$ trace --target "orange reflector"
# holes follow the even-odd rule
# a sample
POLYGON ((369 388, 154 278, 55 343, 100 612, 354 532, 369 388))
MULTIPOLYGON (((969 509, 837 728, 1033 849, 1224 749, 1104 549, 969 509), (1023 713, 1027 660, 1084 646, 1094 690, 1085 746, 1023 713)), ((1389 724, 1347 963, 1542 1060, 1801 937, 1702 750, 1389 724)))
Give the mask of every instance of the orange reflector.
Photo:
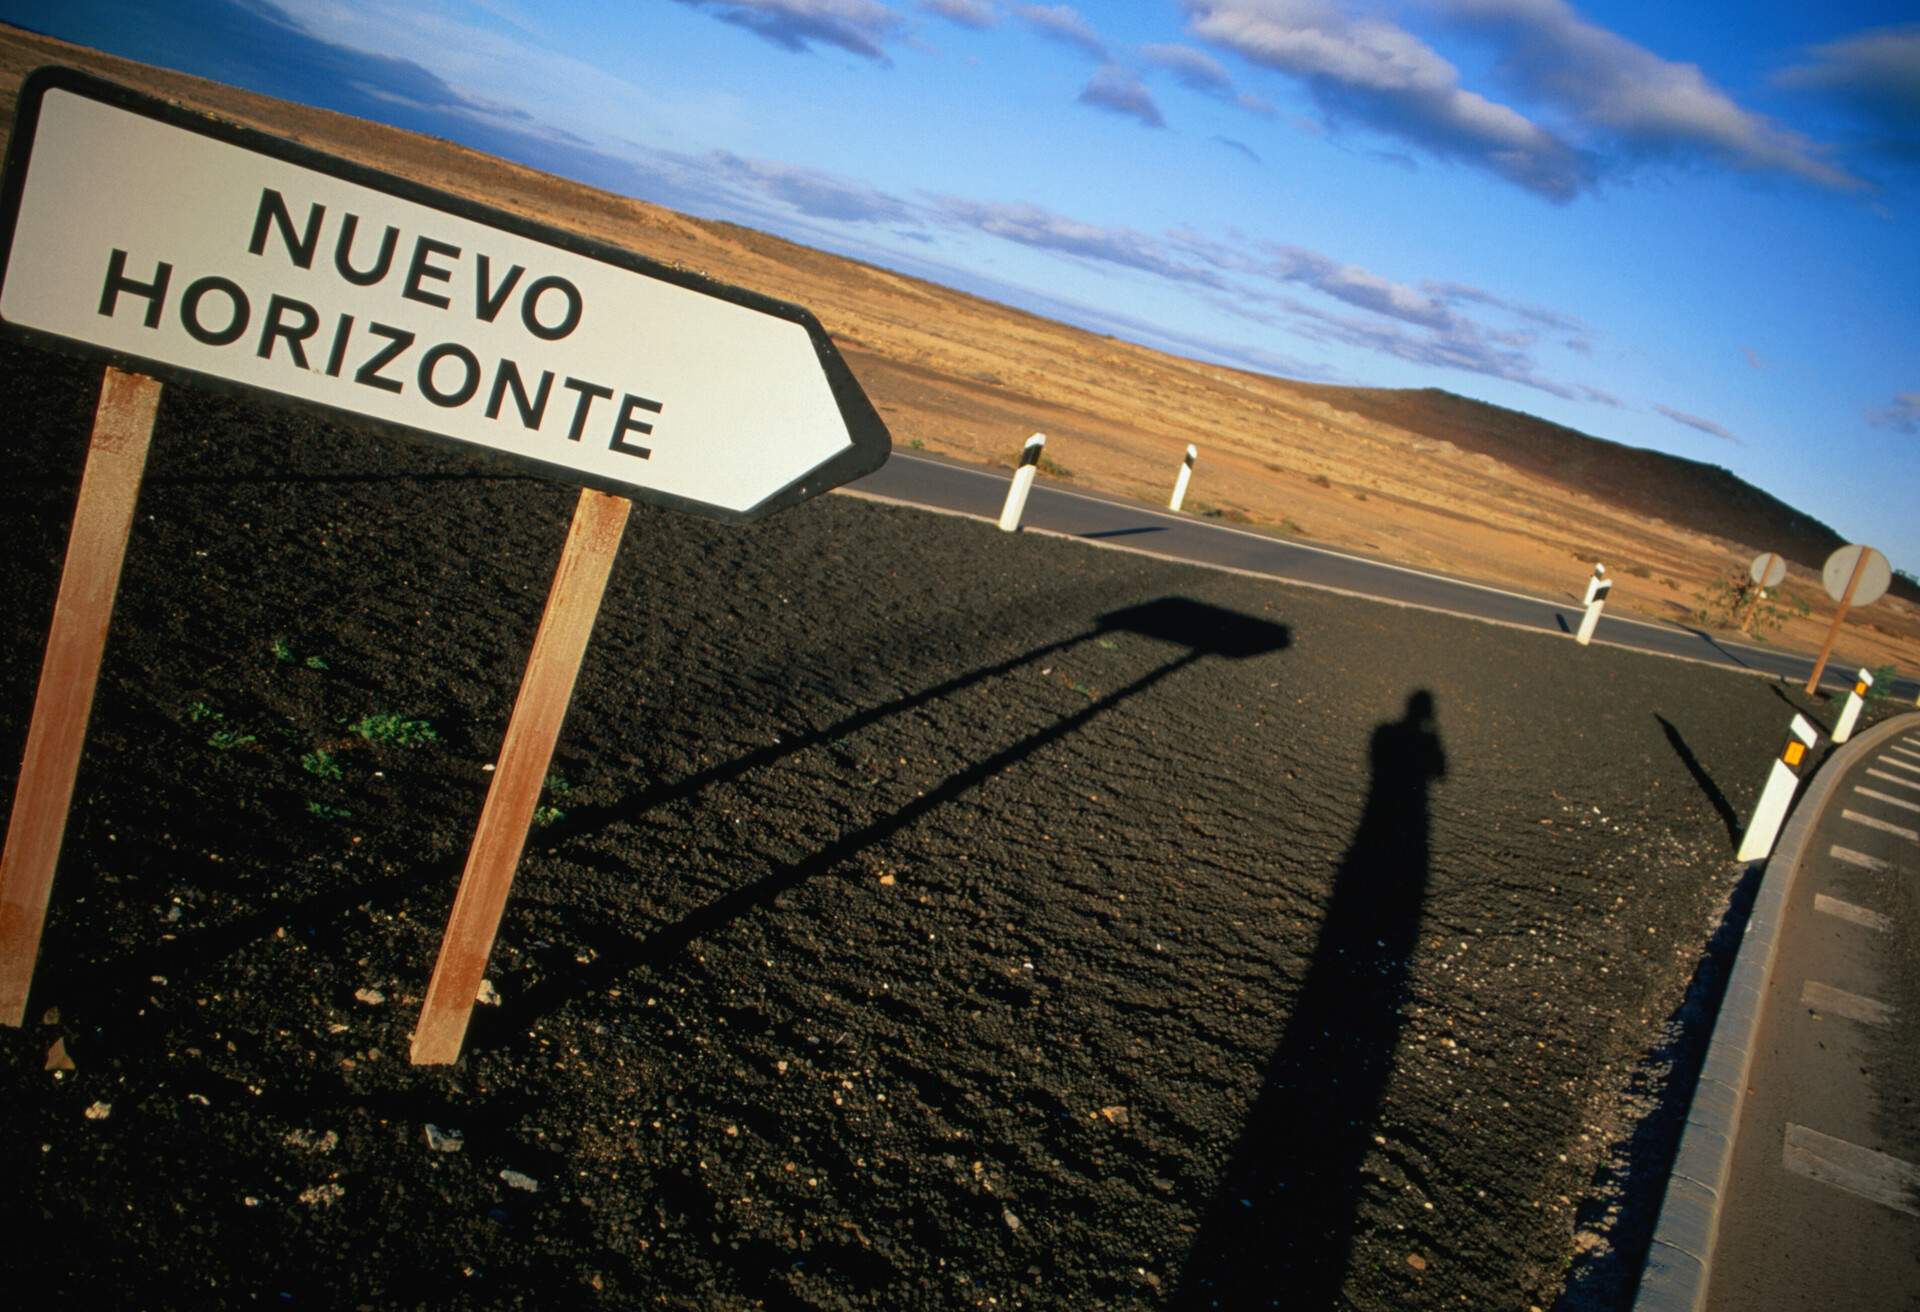
POLYGON ((1868 686, 1862 682, 1856 682, 1853 691, 1856 696, 1864 696, 1868 686))
POLYGON ((1805 745, 1797 740, 1787 743, 1783 756, 1784 762, 1790 766, 1797 766, 1805 756, 1805 745))

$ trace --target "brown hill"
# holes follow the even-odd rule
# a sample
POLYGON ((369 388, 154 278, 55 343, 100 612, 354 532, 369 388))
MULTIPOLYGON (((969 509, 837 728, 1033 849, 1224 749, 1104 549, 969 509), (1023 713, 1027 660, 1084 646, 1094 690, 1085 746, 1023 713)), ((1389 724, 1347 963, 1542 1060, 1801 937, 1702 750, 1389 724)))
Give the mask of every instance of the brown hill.
MULTIPOLYGON (((1596 558, 1616 575, 1615 610, 1688 623, 1705 592, 1765 546, 1793 560, 1784 593, 1811 611, 1782 630, 1781 640, 1809 650, 1821 642, 1831 609, 1816 575, 1833 532, 1722 471, 1619 445, 1444 392, 1338 388, 1299 383, 1166 354, 733 224, 701 219, 566 180, 436 139, 170 72, 16 30, 0 29, 0 126, 7 126, 18 81, 35 66, 59 62, 407 178, 808 306, 834 337, 892 431, 896 446, 1002 466, 1035 429, 1050 435, 1044 477, 1163 503, 1187 442, 1201 447, 1187 510, 1252 528, 1543 595, 1577 596, 1596 558)), ((1920 604, 1892 597, 1850 618, 1837 661, 1920 667, 1920 604)))
MULTIPOLYGON (((1793 562, 1818 572, 1827 557, 1848 541, 1826 524, 1750 484, 1724 467, 1610 441, 1521 412, 1433 388, 1410 390, 1333 387, 1314 388, 1344 409, 1493 458, 1569 488, 1581 489, 1622 508, 1672 523, 1682 523, 1731 543, 1763 543, 1793 562)), ((1893 592, 1920 601, 1920 586, 1897 577, 1893 592)))

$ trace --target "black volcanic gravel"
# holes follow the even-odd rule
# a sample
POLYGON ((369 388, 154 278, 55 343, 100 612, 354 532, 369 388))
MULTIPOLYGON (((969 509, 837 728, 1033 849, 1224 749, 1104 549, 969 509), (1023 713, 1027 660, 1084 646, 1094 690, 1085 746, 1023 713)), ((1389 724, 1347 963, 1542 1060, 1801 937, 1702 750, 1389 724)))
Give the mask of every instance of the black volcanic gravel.
MULTIPOLYGON (((506 918, 462 1064, 413 1069, 408 1039, 574 494, 437 448, 353 433, 286 410, 172 388, 163 405, 26 1029, 3 1031, 5 1285, 127 1308, 1529 1308, 1560 1295, 1587 1186, 1627 1135, 1622 1090, 1676 1006, 1737 872, 1730 827, 1750 809, 1798 695, 1752 678, 830 496, 747 529, 636 509, 506 918), (349 728, 371 714, 428 722, 431 741, 371 743, 349 728)), ((98 370, 11 346, 0 352, 9 423, 0 762, 11 795, 98 370)))

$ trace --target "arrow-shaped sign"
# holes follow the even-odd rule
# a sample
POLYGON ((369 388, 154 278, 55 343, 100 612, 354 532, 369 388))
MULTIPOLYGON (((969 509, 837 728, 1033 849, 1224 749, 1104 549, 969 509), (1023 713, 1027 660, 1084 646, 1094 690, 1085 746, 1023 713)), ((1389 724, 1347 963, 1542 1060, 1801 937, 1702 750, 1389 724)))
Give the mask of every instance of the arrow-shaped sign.
POLYGON ((40 69, 22 86, 0 191, 0 329, 108 362, 0 868, 0 1024, 21 1025, 161 385, 149 376, 250 388, 402 432, 470 444, 583 486, 509 724, 414 1040, 416 1062, 450 1062, 457 1053, 633 499, 739 520, 759 517, 877 469, 890 452, 887 431, 816 319, 802 309, 180 109, 67 69, 40 69))
POLYGON ((23 86, 0 204, 0 322, 147 374, 237 384, 539 464, 551 475, 622 495, 729 519, 755 518, 872 471, 889 453, 887 431, 818 322, 805 310, 156 101, 66 69, 44 69, 23 86))

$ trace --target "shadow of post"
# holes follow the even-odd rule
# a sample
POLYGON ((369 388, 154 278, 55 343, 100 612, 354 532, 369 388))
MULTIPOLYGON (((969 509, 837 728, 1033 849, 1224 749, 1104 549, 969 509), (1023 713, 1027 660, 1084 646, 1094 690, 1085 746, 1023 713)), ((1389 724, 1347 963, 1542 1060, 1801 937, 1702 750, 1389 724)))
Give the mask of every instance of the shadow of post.
POLYGON ((1370 746, 1372 781, 1360 824, 1336 876, 1315 951, 1282 1038, 1190 1252, 1173 1306, 1181 1309, 1320 1308, 1332 1306, 1347 1272, 1362 1188, 1362 1172, 1402 1030, 1401 1007, 1412 953, 1417 945, 1429 870, 1429 788, 1447 770, 1430 691, 1410 695, 1403 717, 1376 727, 1370 746))
POLYGON ((1667 740, 1717 813, 1728 832, 1730 846, 1738 846, 1742 831, 1740 818, 1722 791, 1701 765, 1677 728, 1663 716, 1656 714, 1667 740))
MULTIPOLYGON (((1187 650, 1115 691, 954 774, 900 808, 834 840, 803 859, 779 867, 642 938, 620 937, 595 945, 597 959, 586 969, 553 979, 477 1021, 467 1043, 470 1051, 492 1044, 494 1035, 513 1036, 569 999, 601 990, 638 967, 660 960, 808 880, 839 867, 865 849, 888 838, 1170 676, 1206 657, 1244 659, 1287 648, 1291 640, 1288 627, 1183 598, 1166 598, 1103 614, 1087 637, 1124 632, 1183 647, 1187 650)), ((941 686, 953 691, 979 680, 977 673, 941 686)), ((740 767, 729 766, 707 774, 724 778, 740 767)), ((1034 658, 1031 654, 1004 664, 1009 670, 1034 658)), ((1055 642, 1040 650, 1054 651, 1068 644, 1055 642)))

